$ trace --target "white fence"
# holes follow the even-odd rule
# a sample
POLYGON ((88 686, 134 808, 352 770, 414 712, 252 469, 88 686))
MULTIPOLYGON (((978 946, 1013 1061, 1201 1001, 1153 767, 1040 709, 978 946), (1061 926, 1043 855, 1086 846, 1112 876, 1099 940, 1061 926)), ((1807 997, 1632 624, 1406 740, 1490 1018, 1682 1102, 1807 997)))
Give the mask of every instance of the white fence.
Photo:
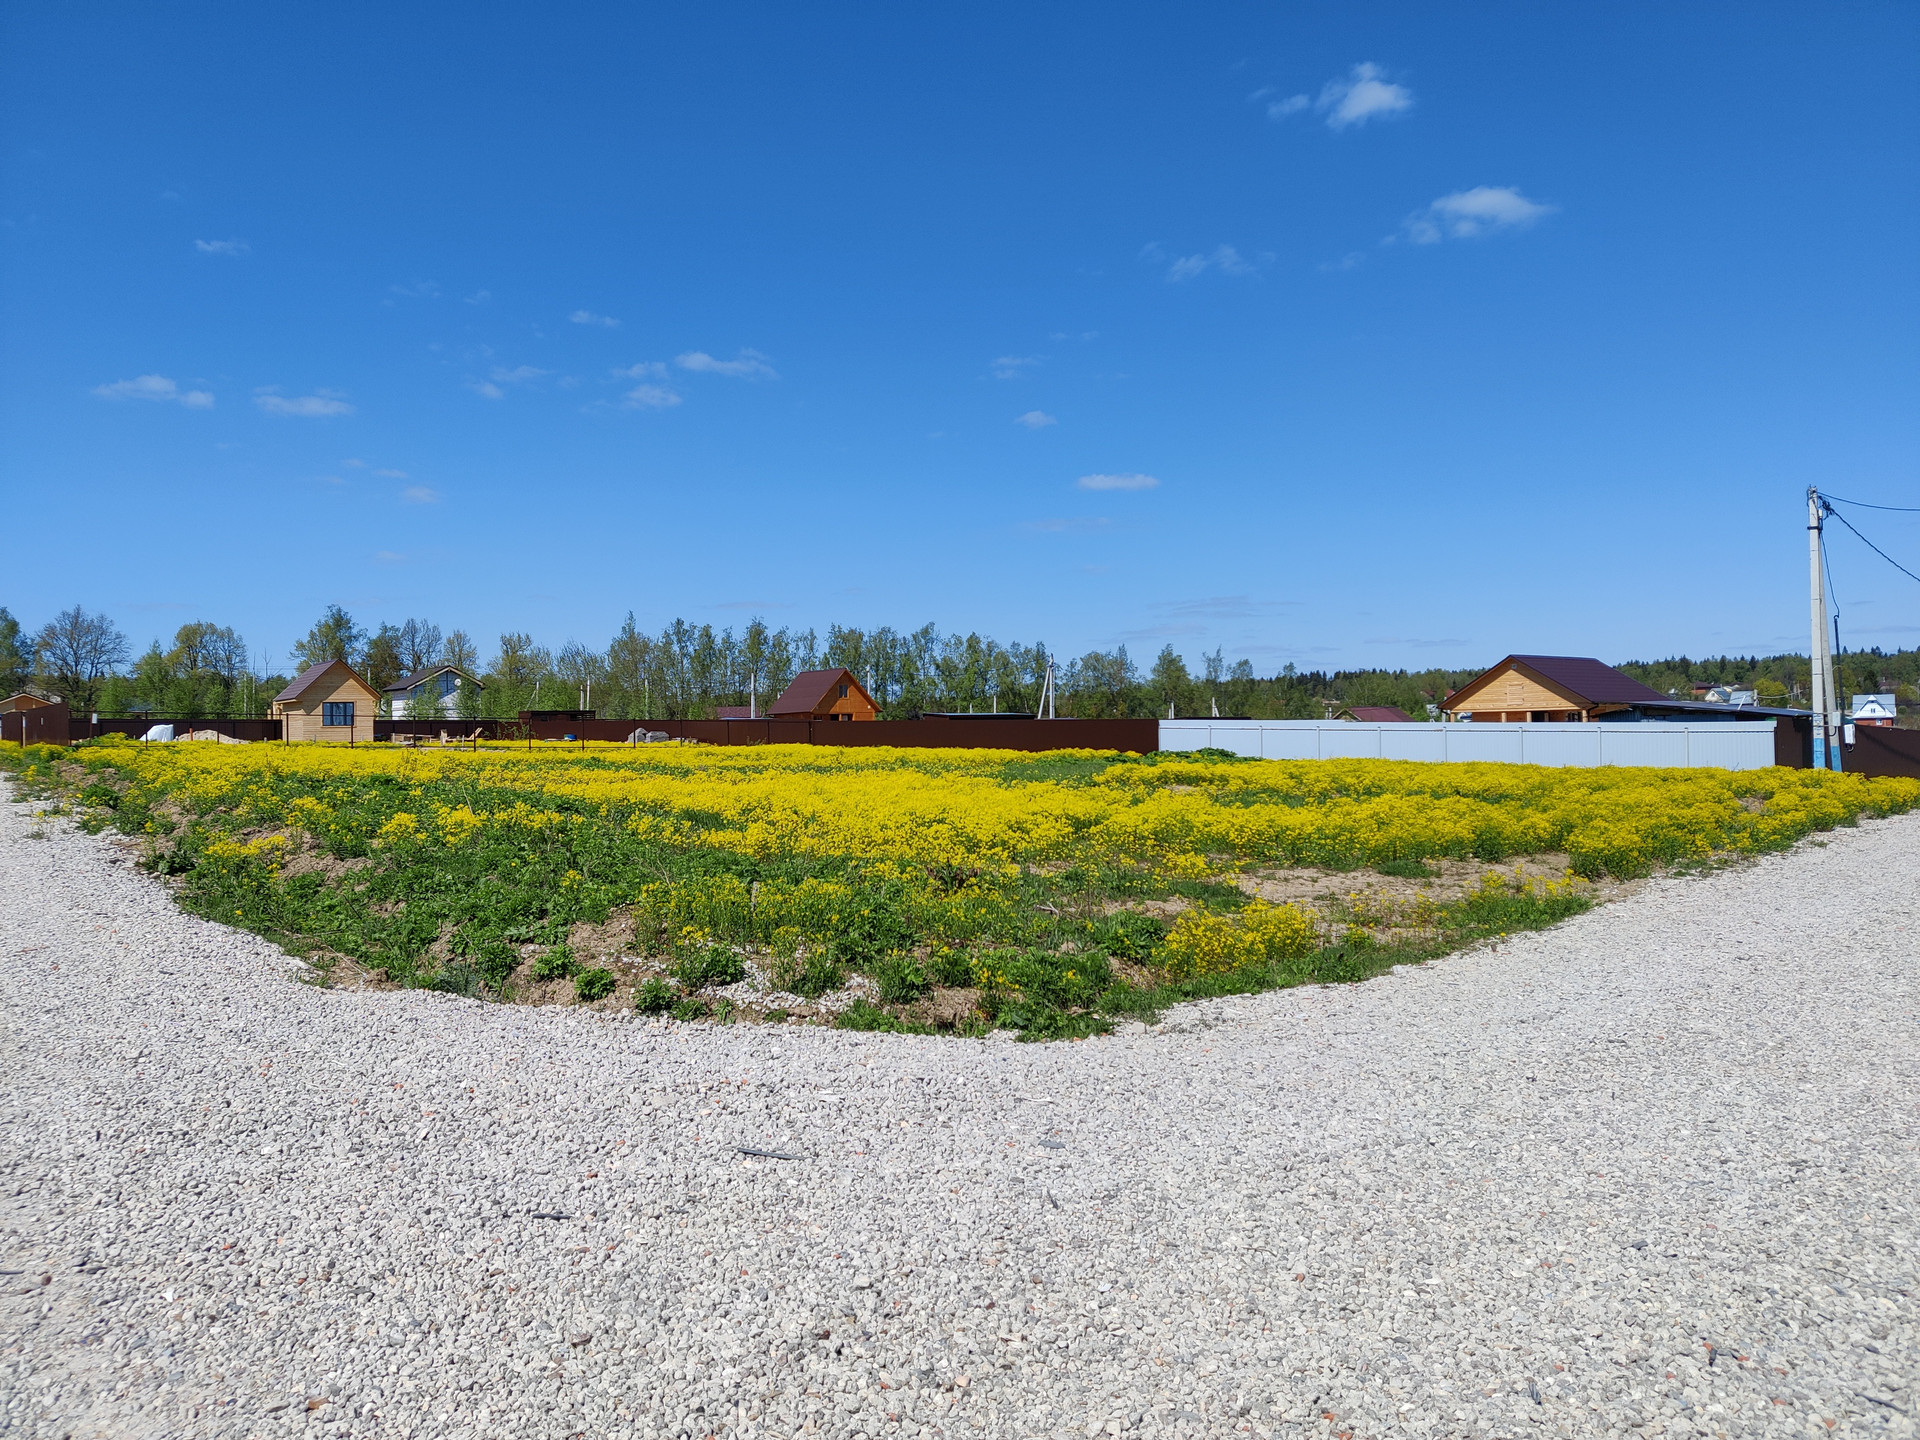
POLYGON ((1605 766, 1713 767, 1740 771, 1774 765, 1774 721, 1593 723, 1366 723, 1293 721, 1165 720, 1158 725, 1161 750, 1223 749, 1246 757, 1290 759, 1369 758, 1432 761, 1485 761, 1556 766, 1605 766))

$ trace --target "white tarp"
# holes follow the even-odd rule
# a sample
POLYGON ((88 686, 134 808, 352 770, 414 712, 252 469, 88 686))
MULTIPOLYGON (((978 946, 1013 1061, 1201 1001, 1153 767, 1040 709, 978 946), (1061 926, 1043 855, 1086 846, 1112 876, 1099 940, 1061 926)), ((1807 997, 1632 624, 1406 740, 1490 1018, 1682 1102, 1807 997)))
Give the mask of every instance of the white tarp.
POLYGON ((170 724, 155 724, 141 737, 143 741, 173 741, 175 733, 174 727, 170 724))

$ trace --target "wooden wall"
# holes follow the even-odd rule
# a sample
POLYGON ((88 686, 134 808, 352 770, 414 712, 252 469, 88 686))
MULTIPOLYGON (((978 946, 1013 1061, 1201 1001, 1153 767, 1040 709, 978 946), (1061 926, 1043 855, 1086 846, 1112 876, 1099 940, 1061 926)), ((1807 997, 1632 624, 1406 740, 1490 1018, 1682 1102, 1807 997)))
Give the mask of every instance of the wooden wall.
POLYGON ((1508 719, 1528 722, 1534 712, 1546 712, 1552 719, 1563 719, 1569 713, 1583 712, 1584 708, 1580 701, 1548 687, 1511 667, 1465 697, 1455 696, 1444 707, 1453 712, 1465 712, 1491 720, 1508 719))
POLYGON ((315 683, 292 702, 276 703, 276 712, 283 721, 282 738, 289 741, 315 741, 369 743, 373 741, 378 698, 373 691, 351 675, 336 672, 315 683), (330 701, 351 701, 355 704, 354 723, 350 731, 348 727, 323 725, 323 704, 330 701))

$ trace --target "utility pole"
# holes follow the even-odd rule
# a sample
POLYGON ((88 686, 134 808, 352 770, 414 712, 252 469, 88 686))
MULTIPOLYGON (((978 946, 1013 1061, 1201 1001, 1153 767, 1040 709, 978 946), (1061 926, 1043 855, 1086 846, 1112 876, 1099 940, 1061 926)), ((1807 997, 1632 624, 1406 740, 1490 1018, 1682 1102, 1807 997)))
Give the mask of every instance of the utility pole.
POLYGON ((1834 681, 1828 632, 1822 548, 1824 503, 1814 486, 1807 490, 1810 581, 1811 641, 1810 654, 1810 697, 1812 740, 1812 766, 1816 769, 1840 769, 1840 756, 1833 732, 1834 681))

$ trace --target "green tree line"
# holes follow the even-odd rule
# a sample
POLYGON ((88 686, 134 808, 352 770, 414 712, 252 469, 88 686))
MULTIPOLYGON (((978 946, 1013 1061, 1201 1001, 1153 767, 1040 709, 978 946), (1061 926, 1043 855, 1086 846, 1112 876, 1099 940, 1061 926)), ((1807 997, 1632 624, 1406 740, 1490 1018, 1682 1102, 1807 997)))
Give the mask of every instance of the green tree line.
MULTIPOLYGON (((352 665, 377 691, 429 665, 451 664, 473 679, 460 686, 451 706, 459 718, 512 717, 527 709, 591 709, 612 719, 710 719, 720 707, 749 706, 763 715, 798 671, 842 665, 860 677, 888 719, 933 711, 1036 711, 1052 664, 1056 713, 1067 718, 1178 717, 1318 718, 1352 705, 1394 705, 1419 720, 1477 669, 1299 671, 1292 663, 1262 677, 1246 657, 1229 662, 1220 648, 1192 666, 1168 645, 1143 669, 1124 646, 1067 657, 1034 643, 944 633, 931 623, 909 631, 881 628, 773 629, 757 618, 737 631, 678 619, 650 634, 629 617, 601 649, 572 640, 553 649, 523 631, 500 634, 484 653, 468 633, 416 617, 366 628, 341 606, 327 607, 281 668, 253 657, 237 629, 201 619, 179 627, 169 645, 156 640, 137 657, 110 618, 75 606, 30 635, 0 607, 0 695, 29 687, 66 698, 75 713, 200 718, 259 716, 300 669, 334 658, 352 665)), ((1763 702, 1803 702, 1810 672, 1804 655, 1625 661, 1618 667, 1664 693, 1687 697, 1696 682, 1756 687, 1763 702)), ((1847 652, 1839 657, 1841 693, 1893 692, 1901 699, 1902 723, 1920 723, 1920 650, 1847 652)))

